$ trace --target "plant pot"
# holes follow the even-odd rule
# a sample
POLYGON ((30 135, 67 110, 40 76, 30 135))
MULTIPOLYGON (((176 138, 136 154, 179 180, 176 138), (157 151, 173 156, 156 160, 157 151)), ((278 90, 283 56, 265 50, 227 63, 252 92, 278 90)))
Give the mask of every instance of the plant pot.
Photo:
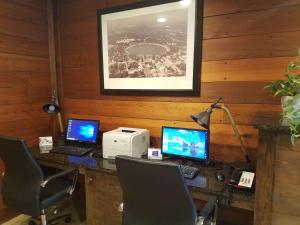
MULTIPOLYGON (((284 105, 286 105, 286 102, 289 100, 293 99, 293 96, 282 96, 281 99, 282 110, 284 111, 284 105)), ((289 126, 291 121, 289 118, 283 117, 282 117, 281 121, 281 125, 284 126, 289 126)))

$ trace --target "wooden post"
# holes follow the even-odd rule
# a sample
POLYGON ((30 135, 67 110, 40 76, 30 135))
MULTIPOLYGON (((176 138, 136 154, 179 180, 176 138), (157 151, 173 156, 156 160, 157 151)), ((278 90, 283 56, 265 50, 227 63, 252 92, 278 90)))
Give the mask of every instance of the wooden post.
POLYGON ((254 211, 254 225, 270 225, 272 218, 272 201, 274 182, 274 170, 275 158, 276 144, 277 132, 273 131, 263 130, 259 130, 259 145, 257 157, 256 178, 255 204, 254 211))
MULTIPOLYGON (((51 79, 52 95, 54 95, 56 102, 57 105, 60 105, 58 99, 58 82, 57 75, 56 54, 55 33, 54 11, 54 0, 47 0, 47 6, 48 26, 48 39, 49 57, 50 73, 51 79)), ((64 132, 62 120, 61 116, 61 112, 57 114, 57 118, 60 134, 64 132)), ((55 125, 54 127, 53 132, 53 136, 56 132, 55 131, 55 125)))

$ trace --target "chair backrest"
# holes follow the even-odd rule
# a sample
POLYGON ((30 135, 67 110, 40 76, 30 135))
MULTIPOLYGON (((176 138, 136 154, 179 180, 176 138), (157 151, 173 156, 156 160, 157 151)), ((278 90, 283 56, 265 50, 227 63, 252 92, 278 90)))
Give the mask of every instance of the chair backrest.
POLYGON ((116 156, 116 163, 119 179, 123 192, 123 225, 195 225, 197 220, 197 215, 195 206, 189 190, 188 190, 181 172, 179 166, 173 163, 157 162, 123 156, 116 156))
POLYGON ((40 201, 39 197, 40 193, 40 185, 43 180, 43 174, 41 169, 33 157, 31 153, 28 149, 25 141, 24 140, 7 137, 0 136, 0 157, 3 161, 5 166, 5 176, 4 174, 2 193, 4 202, 6 206, 18 212, 34 216, 40 215, 40 201))

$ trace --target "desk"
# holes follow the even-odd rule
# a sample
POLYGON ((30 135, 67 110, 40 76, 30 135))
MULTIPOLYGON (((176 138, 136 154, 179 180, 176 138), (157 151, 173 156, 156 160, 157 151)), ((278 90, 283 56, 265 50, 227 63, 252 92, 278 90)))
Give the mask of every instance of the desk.
MULTIPOLYGON (((77 157, 51 153, 40 153, 38 148, 33 148, 32 151, 34 155, 41 165, 49 166, 63 169, 75 166, 79 168, 81 174, 85 175, 85 181, 87 216, 87 225, 121 225, 121 214, 118 210, 118 206, 122 201, 122 191, 117 176, 115 164, 110 160, 100 158, 96 159, 88 156, 84 157, 77 157)), ((220 191, 223 189, 224 185, 216 180, 215 175, 215 169, 210 167, 199 167, 199 176, 193 180, 187 180, 187 183, 195 200, 207 201, 212 195, 220 194, 220 191)), ((232 196, 231 206, 234 207, 253 211, 254 205, 254 193, 234 193, 232 196)), ((222 193, 222 204, 229 200, 230 194, 227 190, 222 193)))

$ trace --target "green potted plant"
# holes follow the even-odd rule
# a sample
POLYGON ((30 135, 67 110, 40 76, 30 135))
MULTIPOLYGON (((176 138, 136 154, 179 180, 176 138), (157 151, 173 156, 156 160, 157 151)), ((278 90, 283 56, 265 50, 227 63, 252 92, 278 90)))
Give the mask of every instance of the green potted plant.
POLYGON ((290 129, 291 137, 291 143, 295 145, 296 138, 300 136, 300 47, 298 50, 298 57, 287 65, 285 76, 286 76, 286 80, 278 80, 273 82, 265 87, 265 88, 269 89, 274 96, 282 96, 281 100, 283 109, 282 115, 281 119, 282 125, 289 125, 290 129))

